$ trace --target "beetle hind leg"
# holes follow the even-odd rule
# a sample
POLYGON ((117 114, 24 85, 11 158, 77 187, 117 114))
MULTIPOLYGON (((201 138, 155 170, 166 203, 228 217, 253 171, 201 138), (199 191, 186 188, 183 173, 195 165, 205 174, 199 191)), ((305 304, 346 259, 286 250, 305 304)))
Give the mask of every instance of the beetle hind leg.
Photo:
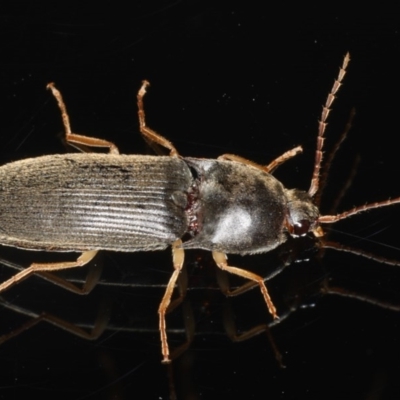
POLYGON ((52 93, 56 100, 57 100, 58 106, 61 112, 63 123, 65 131, 65 138, 67 143, 83 152, 85 147, 108 148, 110 154, 119 154, 119 150, 115 144, 106 140, 96 138, 78 134, 72 133, 69 118, 64 101, 61 94, 58 89, 54 85, 54 83, 49 83, 47 87, 52 93))
POLYGON ((29 267, 22 270, 7 280, 0 284, 0 292, 4 291, 25 279, 35 273, 42 273, 46 279, 51 280, 67 289, 78 293, 80 292, 85 293, 85 289, 79 291, 78 288, 71 284, 69 285, 75 287, 75 290, 68 286, 68 283, 65 284, 61 283, 61 279, 57 280, 58 279, 53 277, 48 273, 55 271, 73 268, 77 267, 81 267, 87 264, 94 258, 98 251, 86 251, 79 256, 76 261, 65 262, 49 263, 32 263, 29 267))
POLYGON ((154 149, 158 152, 157 145, 165 148, 170 151, 169 155, 175 157, 179 155, 176 149, 171 142, 150 128, 146 124, 144 107, 143 102, 143 98, 146 93, 146 89, 150 84, 148 81, 144 80, 141 87, 138 92, 137 96, 138 114, 139 121, 140 131, 146 142, 154 149))

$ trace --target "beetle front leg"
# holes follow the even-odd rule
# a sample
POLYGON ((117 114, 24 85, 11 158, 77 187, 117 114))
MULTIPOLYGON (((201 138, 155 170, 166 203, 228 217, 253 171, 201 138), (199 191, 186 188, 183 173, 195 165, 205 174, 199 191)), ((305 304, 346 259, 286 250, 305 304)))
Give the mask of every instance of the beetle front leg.
POLYGON ((174 271, 169 281, 164 295, 159 306, 158 312, 159 314, 159 326, 161 341, 163 359, 162 362, 165 363, 169 363, 171 362, 167 336, 166 329, 166 324, 165 317, 175 286, 177 280, 182 269, 184 261, 184 251, 182 247, 182 240, 176 240, 172 245, 172 249, 173 263, 174 271))
POLYGON ((223 154, 217 158, 220 159, 234 161, 247 165, 252 166, 265 172, 269 173, 273 173, 275 169, 288 160, 292 158, 303 151, 302 146, 298 146, 285 152, 267 165, 261 165, 240 156, 232 154, 223 154))
POLYGON ((25 279, 31 275, 36 272, 51 272, 59 270, 68 269, 77 267, 81 267, 87 264, 94 258, 98 251, 88 251, 83 253, 78 257, 76 261, 67 262, 47 263, 32 263, 28 268, 24 269, 7 280, 0 285, 0 292, 4 291, 9 288, 25 279))
POLYGON ((101 139, 86 136, 77 134, 71 132, 71 128, 69 118, 64 101, 63 102, 62 96, 58 89, 55 88, 54 83, 49 83, 47 86, 48 90, 49 88, 56 99, 61 113, 64 127, 65 131, 65 138, 67 143, 81 151, 83 151, 80 146, 83 146, 99 148, 108 148, 110 154, 119 154, 119 151, 117 147, 114 143, 101 139))
POLYGON ((213 251, 212 254, 214 260, 219 268, 230 273, 234 274, 253 281, 259 285, 268 309, 270 313, 274 319, 278 319, 278 316, 276 312, 276 309, 270 297, 262 277, 249 271, 236 267, 228 266, 227 262, 227 258, 226 254, 217 251, 213 251))

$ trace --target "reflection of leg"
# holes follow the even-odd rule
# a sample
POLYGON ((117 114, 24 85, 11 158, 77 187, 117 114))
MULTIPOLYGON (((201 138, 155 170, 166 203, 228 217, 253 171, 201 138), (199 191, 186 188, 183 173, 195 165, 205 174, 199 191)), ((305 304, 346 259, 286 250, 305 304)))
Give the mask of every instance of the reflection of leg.
MULTIPOLYGON (((25 279, 31 275, 36 272, 44 272, 49 280, 57 280, 56 278, 48 276, 51 274, 46 274, 46 272, 52 272, 54 271, 72 268, 84 266, 88 263, 94 258, 98 251, 88 251, 83 253, 78 257, 76 261, 69 262, 47 263, 35 263, 31 264, 29 268, 24 269, 7 280, 0 285, 0 292, 1 292, 16 284, 25 279)), ((60 283, 60 285, 65 287, 67 286, 60 283)))
POLYGON ((241 342, 249 339, 260 334, 266 333, 269 342, 274 353, 276 359, 280 367, 283 368, 285 367, 282 360, 282 356, 274 339, 270 327, 266 324, 260 324, 249 329, 245 331, 241 331, 239 334, 236 327, 234 315, 231 306, 229 299, 227 299, 224 305, 224 309, 223 320, 225 329, 230 339, 234 342, 241 342))
POLYGON ((386 300, 381 300, 370 295, 347 289, 343 287, 335 286, 331 285, 329 279, 325 278, 321 287, 321 291, 323 294, 336 295, 340 296, 359 300, 379 307, 397 312, 400 312, 400 305, 386 300))
POLYGON ((170 363, 170 354, 166 330, 166 326, 165 315, 167 311, 168 307, 171 302, 171 298, 178 278, 182 268, 184 260, 184 251, 182 248, 182 240, 177 240, 172 244, 172 248, 173 262, 174 271, 169 281, 164 295, 159 306, 158 312, 159 314, 159 326, 161 341, 163 359, 162 362, 165 363, 170 363))
POLYGON ((39 314, 11 304, 0 298, 1 302, 4 307, 21 314, 31 317, 31 319, 16 329, 7 334, 1 335, 0 338, 0 345, 12 338, 17 336, 27 330, 33 327, 42 321, 47 322, 84 339, 91 340, 95 340, 102 334, 106 327, 109 319, 109 314, 110 308, 107 304, 99 308, 99 313, 93 327, 89 332, 72 323, 50 314, 44 312, 39 314))
POLYGON ((52 273, 48 272, 40 272, 35 274, 58 286, 62 287, 64 289, 79 295, 85 295, 91 292, 99 281, 102 271, 102 263, 95 262, 97 263, 91 263, 88 267, 88 271, 85 279, 84 279, 82 287, 80 287, 73 283, 52 273))
POLYGON ((262 277, 249 271, 236 267, 228 266, 226 254, 214 251, 212 253, 214 260, 219 268, 230 273, 237 275, 255 282, 258 284, 263 295, 267 306, 270 313, 274 319, 278 318, 275 307, 270 297, 262 277))
POLYGON ((177 358, 187 350, 192 342, 194 337, 195 325, 193 312, 189 301, 183 301, 182 306, 182 315, 184 319, 185 332, 186 338, 185 342, 176 348, 172 350, 169 359, 174 360, 177 358))
POLYGON ((65 104, 63 101, 61 93, 56 89, 53 83, 48 83, 47 88, 51 90, 53 95, 56 99, 61 112, 65 131, 65 136, 67 143, 81 151, 83 149, 79 146, 82 146, 101 148, 108 148, 110 153, 115 154, 119 154, 118 148, 111 142, 105 140, 72 133, 69 119, 65 104))

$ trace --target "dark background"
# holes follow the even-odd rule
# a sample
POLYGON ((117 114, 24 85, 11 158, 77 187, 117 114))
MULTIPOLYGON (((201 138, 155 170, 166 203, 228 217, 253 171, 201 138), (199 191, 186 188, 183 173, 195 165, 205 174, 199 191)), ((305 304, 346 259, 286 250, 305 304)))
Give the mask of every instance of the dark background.
MULTIPOLYGON (((0 92, 2 115, 0 132, 2 162, 67 151, 60 140, 61 120, 55 101, 45 87, 48 82, 55 81, 66 102, 74 131, 113 141, 124 154, 148 153, 138 131, 135 95, 143 78, 152 82, 145 103, 149 125, 172 141, 183 156, 214 158, 223 153, 234 153, 265 164, 292 147, 302 144, 305 152, 280 168, 275 175, 288 187, 308 190, 313 165, 317 120, 345 53, 350 50, 352 60, 329 123, 327 147, 332 146, 346 124, 351 108, 357 109, 352 130, 333 166, 320 210, 326 213, 352 171, 355 158, 361 157, 356 176, 339 209, 400 196, 398 153, 399 67, 400 23, 397 16, 375 14, 373 18, 347 17, 343 11, 333 11, 319 19, 309 16, 288 20, 285 13, 267 13, 253 4, 225 7, 194 1, 136 2, 127 10, 110 4, 87 7, 68 4, 42 7, 33 5, 0 13, 0 92)), ((112 311, 109 328, 96 342, 85 341, 44 322, 4 343, 0 348, 0 398, 11 399, 26 396, 57 399, 168 399, 175 390, 179 399, 262 398, 337 398, 343 394, 355 399, 387 399, 399 396, 399 311, 388 309, 388 305, 400 306, 400 268, 350 254, 328 250, 322 255, 309 240, 298 244, 292 242, 272 253, 255 257, 230 257, 231 263, 264 274, 287 263, 287 268, 267 284, 281 316, 292 306, 292 314, 271 329, 286 368, 279 367, 265 333, 242 343, 232 343, 225 332, 223 321, 227 303, 217 286, 214 265, 208 252, 192 251, 187 253, 188 288, 185 309, 192 309, 196 334, 187 352, 168 369, 161 364, 157 308, 172 269, 170 252, 99 255, 95 264, 105 264, 101 282, 88 297, 75 296, 34 276, 3 294, 3 301, 38 313, 48 312, 78 324, 89 325, 108 308, 112 311), (381 304, 322 294, 323 285, 340 286, 381 304)), ((399 205, 359 215, 335 225, 330 239, 382 256, 400 261, 398 246, 399 205)), ((257 288, 228 302, 240 331, 271 320, 257 288)), ((172 348, 184 342, 184 321, 191 319, 178 308, 168 319, 172 348)), ((46 255, 2 248, 1 257, 23 266, 45 259, 46 255)), ((0 335, 12 331, 30 318, 1 307, 0 335)), ((11 275, 12 270, 4 265, 1 281, 11 275)), ((80 280, 80 271, 69 271, 66 276, 80 280)), ((52 255, 52 260, 68 256, 52 255)))

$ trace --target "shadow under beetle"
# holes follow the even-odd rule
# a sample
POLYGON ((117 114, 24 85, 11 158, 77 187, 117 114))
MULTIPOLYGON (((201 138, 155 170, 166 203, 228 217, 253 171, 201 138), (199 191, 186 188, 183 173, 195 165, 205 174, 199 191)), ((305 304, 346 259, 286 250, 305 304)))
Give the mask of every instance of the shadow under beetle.
MULTIPOLYGON (((67 112, 60 93, 52 83, 48 85, 61 111, 67 143, 81 150, 85 147, 109 148, 109 154, 83 153, 45 156, 13 162, 0 167, 0 244, 24 249, 67 252, 82 252, 76 261, 41 264, 34 263, 1 284, 0 293, 34 273, 48 276, 48 272, 83 266, 91 261, 99 250, 121 251, 128 252, 162 250, 171 245, 174 270, 158 309, 163 362, 171 362, 167 337, 165 316, 180 272, 184 262, 184 249, 203 249, 211 251, 217 266, 223 270, 258 283, 270 314, 278 319, 277 311, 268 293, 263 277, 244 269, 227 265, 227 254, 251 254, 268 252, 286 241, 289 236, 295 237, 310 234, 319 237, 324 234, 320 224, 332 223, 370 209, 400 203, 400 198, 364 205, 340 214, 321 216, 313 200, 319 188, 319 179, 326 122, 332 103, 342 83, 350 57, 347 53, 324 107, 319 124, 314 170, 309 191, 287 189, 271 173, 281 164, 302 151, 301 146, 290 150, 265 167, 235 155, 225 154, 216 159, 201 159, 181 157, 171 142, 146 126, 143 99, 149 83, 144 81, 137 95, 140 130, 146 142, 166 148, 170 156, 121 155, 114 143, 72 133, 67 112)), ((239 294, 239 290, 232 290, 229 295, 239 294)))

